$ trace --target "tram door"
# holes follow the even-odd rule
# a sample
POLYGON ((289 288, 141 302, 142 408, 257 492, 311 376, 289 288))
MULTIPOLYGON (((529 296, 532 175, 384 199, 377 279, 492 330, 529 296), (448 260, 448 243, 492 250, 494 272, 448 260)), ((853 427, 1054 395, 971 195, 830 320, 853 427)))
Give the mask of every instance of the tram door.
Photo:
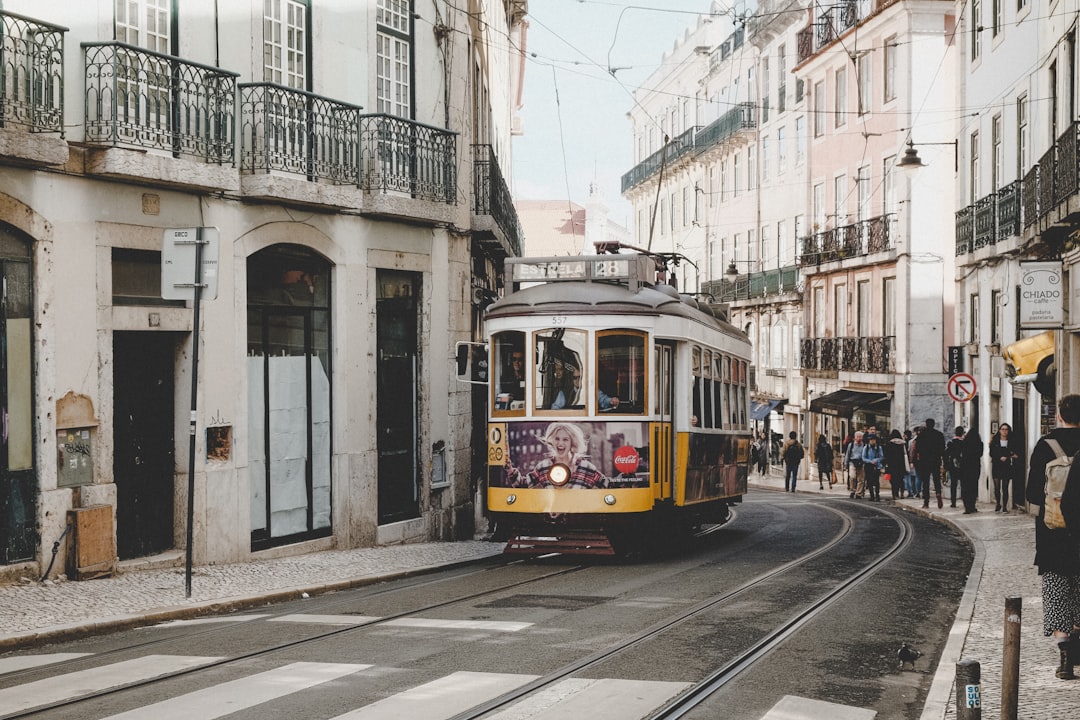
POLYGON ((655 348, 656 388, 655 412, 658 420, 653 426, 652 448, 655 459, 653 463, 654 473, 653 481, 654 493, 658 499, 672 498, 672 482, 675 465, 673 418, 675 393, 674 352, 674 344, 669 342, 657 342, 655 348))

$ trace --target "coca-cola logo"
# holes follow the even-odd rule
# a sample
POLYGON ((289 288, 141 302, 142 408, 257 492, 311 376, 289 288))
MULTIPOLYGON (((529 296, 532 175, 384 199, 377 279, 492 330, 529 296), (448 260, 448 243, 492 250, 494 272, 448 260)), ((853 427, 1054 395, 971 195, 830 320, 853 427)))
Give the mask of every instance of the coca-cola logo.
POLYGON ((623 446, 616 450, 614 456, 614 465, 616 470, 620 473, 625 474, 634 473, 638 469, 640 462, 640 457, 636 449, 631 446, 623 446))

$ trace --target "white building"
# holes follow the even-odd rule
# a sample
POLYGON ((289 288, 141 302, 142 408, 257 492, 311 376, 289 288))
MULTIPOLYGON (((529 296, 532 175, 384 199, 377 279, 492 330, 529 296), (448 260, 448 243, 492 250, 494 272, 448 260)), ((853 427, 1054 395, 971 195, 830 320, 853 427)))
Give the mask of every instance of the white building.
POLYGON ((522 59, 520 37, 525 1, 410 4, 396 0, 243 3, 179 0, 8 0, 0 13, 4 61, 0 137, 0 268, 5 286, 3 401, 7 416, 0 475, 0 563, 11 572, 35 564, 64 530, 69 511, 105 505, 116 522, 95 528, 94 544, 114 548, 120 559, 165 555, 187 546, 188 487, 194 488, 192 549, 196 563, 228 562, 273 554, 472 535, 476 517, 477 437, 472 390, 453 379, 454 342, 476 337, 482 303, 498 288, 502 257, 520 252, 520 232, 505 177, 522 59), (160 277, 166 230, 205 227, 220 233, 211 269, 217 296, 201 302, 161 299, 160 277), (198 349, 197 409, 189 422, 194 350, 198 349))

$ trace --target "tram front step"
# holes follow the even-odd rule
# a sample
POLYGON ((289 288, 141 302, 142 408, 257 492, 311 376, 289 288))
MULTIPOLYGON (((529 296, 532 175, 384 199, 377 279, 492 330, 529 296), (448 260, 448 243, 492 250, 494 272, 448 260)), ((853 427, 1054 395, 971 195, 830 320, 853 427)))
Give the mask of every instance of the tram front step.
POLYGON ((565 534, 557 537, 549 536, 532 536, 518 535, 511 538, 504 549, 504 553, 529 554, 542 554, 551 553, 605 555, 616 555, 615 550, 607 536, 600 533, 581 533, 579 534, 565 534))

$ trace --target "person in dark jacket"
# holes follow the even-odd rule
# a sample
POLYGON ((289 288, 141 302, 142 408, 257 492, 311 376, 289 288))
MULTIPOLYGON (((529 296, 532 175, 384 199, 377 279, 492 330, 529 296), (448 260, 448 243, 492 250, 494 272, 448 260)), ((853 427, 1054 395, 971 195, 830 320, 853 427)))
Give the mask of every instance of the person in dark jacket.
POLYGON ((834 453, 833 448, 829 444, 824 434, 820 434, 814 451, 814 456, 818 466, 819 478, 819 489, 824 489, 824 480, 827 479, 830 487, 834 485, 835 481, 834 472, 834 453))
POLYGON ((925 422, 923 431, 919 434, 916 443, 916 452, 915 465, 923 490, 924 508, 928 508, 930 499, 930 482, 932 478, 939 508, 943 507, 941 476, 942 461, 946 446, 944 435, 935 426, 935 419, 929 418, 925 422))
POLYGON ((884 453, 876 434, 871 433, 865 436, 867 442, 863 451, 863 464, 866 487, 869 493, 869 499, 873 501, 880 501, 880 478, 884 465, 884 453))
POLYGON ((1019 440, 1012 432, 1009 423, 1002 423, 989 444, 989 449, 996 506, 995 511, 1009 512, 1010 486, 1016 485, 1013 495, 1014 509, 1019 510, 1022 496, 1022 480, 1023 464, 1020 453, 1019 440))
MULTIPOLYGON (((1080 546, 1076 538, 1078 533, 1070 528, 1052 529, 1045 526, 1044 518, 1046 464, 1057 457, 1047 440, 1051 438, 1057 440, 1065 454, 1071 457, 1080 450, 1080 395, 1070 394, 1058 400, 1058 426, 1040 439, 1032 449, 1026 489, 1026 500, 1033 506, 1040 506, 1035 523, 1036 552, 1035 563, 1042 580, 1043 620, 1043 635, 1060 643, 1059 650, 1064 654, 1071 649, 1072 658, 1080 658, 1080 653, 1075 652, 1077 640, 1070 641, 1070 635, 1080 629, 1080 546)), ((1076 485, 1080 480, 1080 465, 1074 463, 1071 468, 1066 492, 1061 501, 1067 524, 1073 523, 1072 527, 1080 529, 1080 520, 1077 511, 1076 485)), ((1058 670, 1059 677, 1071 676, 1071 672, 1063 674, 1065 661, 1058 670)))
POLYGON ((984 444, 976 427, 971 427, 963 438, 959 476, 961 498, 964 508, 964 514, 970 514, 976 512, 976 499, 978 495, 978 484, 982 474, 982 460, 984 452, 984 444))
POLYGON ((889 440, 883 445, 885 470, 890 478, 892 499, 902 499, 905 493, 906 477, 909 469, 906 442, 898 429, 892 429, 889 440))
POLYGON ((961 490, 960 475, 960 470, 963 447, 964 430, 963 426, 957 426, 954 431, 954 437, 947 442, 945 457, 945 462, 950 498, 950 507, 956 508, 957 494, 961 490))
POLYGON ((788 438, 785 442, 782 451, 782 457, 785 467, 785 491, 795 492, 799 466, 805 454, 802 446, 797 439, 797 435, 795 431, 790 431, 788 438))

